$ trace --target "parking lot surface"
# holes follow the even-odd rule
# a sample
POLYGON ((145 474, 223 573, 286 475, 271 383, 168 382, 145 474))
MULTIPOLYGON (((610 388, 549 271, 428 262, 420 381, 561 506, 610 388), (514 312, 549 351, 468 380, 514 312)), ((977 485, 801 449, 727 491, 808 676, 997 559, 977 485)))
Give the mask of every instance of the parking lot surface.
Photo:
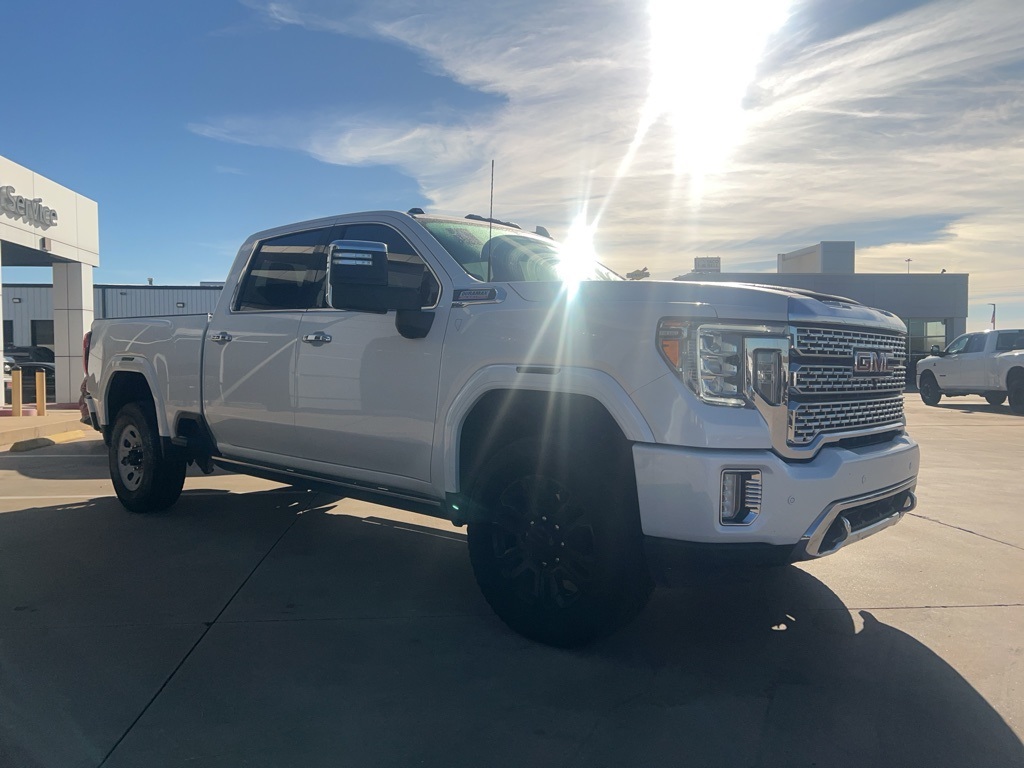
POLYGON ((475 587, 461 529, 415 515, 227 474, 190 476, 179 504, 163 514, 131 515, 112 497, 104 447, 97 437, 20 454, 0 452, 0 767, 145 766, 570 766, 1024 766, 1024 507, 1019 490, 1024 420, 977 398, 957 398, 930 409, 908 394, 909 429, 923 447, 918 509, 895 527, 824 560, 779 569, 714 574, 685 588, 659 591, 634 625, 579 652, 550 649, 512 634, 492 614, 475 587))

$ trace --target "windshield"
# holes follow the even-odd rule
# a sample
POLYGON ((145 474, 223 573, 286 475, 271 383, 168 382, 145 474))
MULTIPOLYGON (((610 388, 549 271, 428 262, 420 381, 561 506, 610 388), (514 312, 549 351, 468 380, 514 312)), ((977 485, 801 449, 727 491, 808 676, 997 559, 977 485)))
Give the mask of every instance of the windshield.
POLYGON ((606 281, 623 280, 620 276, 605 267, 589 256, 571 252, 562 245, 550 239, 497 226, 491 227, 485 222, 451 220, 419 219, 420 223, 427 229, 470 276, 484 282, 606 281))

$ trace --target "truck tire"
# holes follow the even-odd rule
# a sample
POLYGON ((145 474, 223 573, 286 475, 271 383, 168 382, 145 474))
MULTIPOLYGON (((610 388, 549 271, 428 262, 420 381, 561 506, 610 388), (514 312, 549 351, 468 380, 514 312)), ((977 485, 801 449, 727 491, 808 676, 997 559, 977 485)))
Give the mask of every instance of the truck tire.
POLYGON ((187 467, 186 459, 162 455, 155 416, 150 405, 138 402, 127 403, 119 412, 111 432, 111 440, 108 452, 110 473, 117 497, 128 510, 138 513, 159 511, 172 506, 181 494, 187 467))
POLYGON ((1012 413, 1016 415, 1024 416, 1024 377, 1019 377, 1010 383, 1008 394, 1009 406, 1012 413))
POLYGON ((921 376, 919 390, 922 401, 929 406, 936 406, 940 401, 942 396, 942 392, 931 372, 927 372, 921 376))
POLYGON ((573 450, 557 451, 563 459, 545 455, 542 442, 523 438, 490 456, 469 486, 476 513, 468 529, 469 554, 478 585, 495 613, 513 630, 533 640, 559 647, 576 647, 613 632, 636 616, 645 606, 653 587, 643 554, 632 464, 624 461, 594 461, 593 444, 573 450))
POLYGON ((984 396, 989 405, 996 406, 1001 406, 1006 400, 1008 396, 1004 393, 999 393, 995 392, 987 394, 984 396))

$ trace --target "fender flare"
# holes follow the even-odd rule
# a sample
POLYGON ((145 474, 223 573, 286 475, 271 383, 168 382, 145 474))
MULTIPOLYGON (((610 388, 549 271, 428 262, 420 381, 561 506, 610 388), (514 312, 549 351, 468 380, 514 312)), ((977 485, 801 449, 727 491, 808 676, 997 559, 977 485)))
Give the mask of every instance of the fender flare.
POLYGON ((112 422, 111 415, 108 409, 110 387, 118 373, 133 373, 142 375, 146 381, 147 385, 152 396, 159 434, 163 437, 170 437, 172 434, 168 420, 165 406, 161 399, 157 385, 158 379, 154 365, 149 359, 136 354, 129 354, 125 353, 117 355, 108 362, 104 378, 105 383, 103 389, 104 396, 102 401, 99 405, 99 419, 102 426, 109 426, 112 422))
POLYGON ((654 443, 655 439, 651 428, 627 393, 615 379, 605 372, 589 368, 520 366, 512 364, 490 365, 473 374, 451 402, 444 419, 443 446, 443 465, 444 489, 446 493, 457 493, 459 489, 459 453, 462 427, 469 413, 486 393, 497 390, 525 390, 588 396, 599 402, 607 411, 629 441, 654 443))

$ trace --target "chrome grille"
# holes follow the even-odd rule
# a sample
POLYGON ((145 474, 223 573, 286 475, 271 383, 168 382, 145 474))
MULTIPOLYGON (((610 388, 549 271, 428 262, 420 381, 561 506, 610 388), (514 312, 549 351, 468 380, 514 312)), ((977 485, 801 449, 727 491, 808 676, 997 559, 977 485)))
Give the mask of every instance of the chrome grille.
POLYGON ((895 366, 889 374, 875 377, 854 375, 852 366, 820 365, 795 365, 792 371, 792 390, 799 394, 848 393, 869 393, 902 392, 905 386, 906 376, 906 367, 902 365, 895 366))
POLYGON ((900 396, 878 400, 850 400, 838 402, 800 404, 790 410, 790 443, 797 445, 805 445, 813 441, 819 434, 838 431, 847 432, 872 429, 888 425, 902 425, 904 417, 902 393, 900 396))
POLYGON ((867 349, 888 352, 901 359, 906 358, 906 341, 904 335, 851 329, 797 327, 794 334, 794 352, 799 355, 814 356, 851 357, 855 350, 867 349))
POLYGON ((790 359, 788 444, 795 447, 810 446, 821 436, 840 434, 844 438, 900 426, 904 423, 903 393, 906 373, 906 339, 903 333, 851 327, 815 327, 799 326, 791 329, 792 347, 790 359), (864 374, 854 371, 855 357, 864 352, 883 353, 880 357, 889 367, 887 371, 864 374))

